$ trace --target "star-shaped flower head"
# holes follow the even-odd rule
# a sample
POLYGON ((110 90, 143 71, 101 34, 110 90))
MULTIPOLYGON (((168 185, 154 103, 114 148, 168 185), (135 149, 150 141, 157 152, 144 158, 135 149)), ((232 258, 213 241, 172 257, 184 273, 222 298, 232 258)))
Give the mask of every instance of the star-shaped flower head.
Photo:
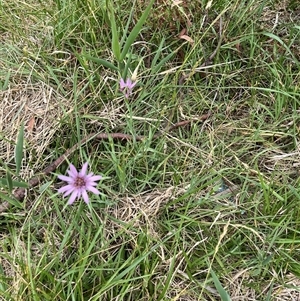
POLYGON ((136 84, 136 82, 134 82, 129 78, 126 79, 126 83, 122 77, 120 80, 120 89, 125 96, 126 98, 130 98, 129 97, 132 93, 132 91, 134 87, 136 84))
POLYGON ((97 195, 101 193, 94 187, 97 186, 96 181, 99 181, 102 177, 99 175, 95 175, 92 173, 87 174, 88 163, 86 161, 83 165, 82 169, 78 172, 72 163, 71 163, 67 172, 70 176, 59 175, 58 178, 68 183, 57 191, 65 196, 71 195, 68 201, 68 204, 73 204, 76 199, 82 197, 85 203, 89 204, 89 198, 87 192, 88 190, 97 195))

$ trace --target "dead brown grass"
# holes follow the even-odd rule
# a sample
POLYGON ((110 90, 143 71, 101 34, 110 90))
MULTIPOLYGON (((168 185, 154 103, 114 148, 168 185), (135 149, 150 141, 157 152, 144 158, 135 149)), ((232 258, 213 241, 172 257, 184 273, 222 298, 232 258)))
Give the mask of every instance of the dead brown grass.
MULTIPOLYGON (((300 284, 300 279, 289 273, 286 277, 287 280, 286 283, 279 283, 275 280, 273 284, 271 282, 267 285, 265 287, 262 292, 256 292, 251 286, 253 285, 253 281, 250 274, 248 270, 243 270, 235 272, 237 273, 231 277, 227 279, 228 287, 228 291, 230 295, 232 301, 252 301, 265 300, 271 288, 271 292, 272 300, 277 301, 300 301, 300 294, 299 290, 300 284)), ((274 279, 276 276, 274 274, 274 279)))
POLYGON ((44 160, 44 154, 45 150, 58 130, 59 121, 72 106, 72 100, 66 100, 59 96, 53 88, 42 82, 36 83, 32 83, 24 81, 20 81, 19 83, 10 85, 8 89, 0 92, 0 132, 1 136, 0 145, 0 159, 6 162, 13 162, 15 142, 22 123, 24 124, 25 132, 25 150, 22 170, 21 174, 23 178, 27 179, 33 175, 35 171, 40 169, 41 164, 44 160))
MULTIPOLYGON (((33 176, 48 159, 44 157, 45 151, 58 132, 60 119, 66 114, 72 110, 72 100, 63 98, 51 87, 43 82, 35 83, 23 79, 10 86, 7 90, 0 92, 0 159, 6 162, 13 162, 14 146, 21 124, 25 124, 25 157, 23 161, 22 177, 27 179, 33 176)), ((170 187, 164 190, 157 190, 138 195, 127 195, 119 199, 117 205, 110 209, 110 213, 114 218, 126 222, 133 222, 134 227, 147 227, 153 237, 159 237, 157 223, 158 213, 162 206, 184 193, 186 189, 170 187)), ((247 270, 241 270, 228 277, 223 282, 233 301, 263 300, 271 286, 266 286, 264 291, 258 294, 251 286, 251 276, 247 270)), ((264 9, 261 21, 263 28, 273 31, 285 23, 296 22, 300 17, 300 11, 289 11, 287 0, 274 7, 264 9)), ((283 300, 292 301, 300 300, 300 280, 290 273, 285 284, 275 282, 272 289, 273 301, 283 300)), ((169 297, 173 300, 199 300, 198 296, 192 294, 188 291, 191 285, 189 278, 179 268, 177 272, 181 277, 175 278, 172 283, 171 293, 169 297)), ((278 168, 282 169, 288 165, 298 167, 300 155, 298 150, 293 153, 269 153, 265 168, 272 169, 278 168)), ((11 276, 15 279, 14 285, 18 286, 17 266, 13 267, 4 260, 0 262, 4 267, 6 275, 11 276)), ((170 18, 171 23, 177 20, 185 24, 189 21, 184 15, 176 13, 174 8, 174 16, 158 16, 158 18, 170 18)), ((107 109, 108 113, 98 112, 114 126, 116 117, 107 109)), ((113 235, 119 225, 111 221, 107 226, 108 234, 113 235)), ((18 247, 25 249, 23 241, 18 241, 14 249, 15 253, 10 255, 18 258, 18 247)), ((158 1, 157 5, 165 12, 166 6, 170 7, 170 2, 164 1, 158 1)), ((286 29, 283 25, 280 31, 281 36, 286 33, 286 29)), ((113 110, 117 115, 121 112, 113 110)), ((167 261, 162 263, 167 267, 167 261)), ((185 10, 190 19, 189 12, 185 10)), ((212 293, 217 293, 212 288, 212 293)))
MULTIPOLYGON (((111 208, 110 213, 111 216, 126 223, 131 223, 133 227, 140 228, 144 228, 146 227, 150 235, 155 238, 159 238, 161 236, 158 232, 158 223, 159 213, 164 205, 169 202, 173 200, 181 195, 186 191, 184 188, 174 187, 170 187, 162 190, 156 190, 143 193, 142 194, 121 196, 117 199, 115 201, 117 205, 111 208)), ((111 235, 119 229, 119 225, 112 221, 110 225, 106 228, 111 230, 111 235)))

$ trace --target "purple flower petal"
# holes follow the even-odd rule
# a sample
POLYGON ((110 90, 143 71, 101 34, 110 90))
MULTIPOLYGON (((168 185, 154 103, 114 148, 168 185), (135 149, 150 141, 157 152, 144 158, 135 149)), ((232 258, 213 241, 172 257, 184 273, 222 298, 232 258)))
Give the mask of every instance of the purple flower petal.
POLYGON ((83 177, 84 176, 86 175, 87 170, 88 166, 88 162, 84 163, 82 168, 80 172, 79 171, 79 175, 83 177))
POLYGON ((86 204, 87 203, 88 205, 89 201, 89 198, 87 194, 86 190, 83 190, 82 192, 82 196, 86 204))
POLYGON ((88 188, 87 186, 87 190, 88 190, 97 195, 101 194, 100 193, 100 191, 94 187, 93 186, 89 186, 88 188))
POLYGON ((127 83, 127 86, 130 91, 131 91, 136 84, 136 82, 133 82, 129 79, 127 83))
POLYGON ((70 169, 68 172, 71 177, 74 178, 78 175, 78 173, 74 165, 72 164, 71 163, 69 167, 70 169))
POLYGON ((129 98, 130 94, 131 96, 132 90, 136 84, 136 82, 134 82, 129 78, 126 79, 126 83, 122 77, 120 80, 120 90, 122 91, 126 98, 129 98))
POLYGON ((125 88, 126 87, 126 83, 124 81, 122 77, 120 80, 120 88, 121 90, 125 88))
POLYGON ((62 175, 59 175, 58 178, 63 181, 68 182, 72 182, 73 180, 73 178, 71 177, 66 176, 62 175))
POLYGON ((93 176, 91 176, 87 179, 92 182, 97 181, 98 181, 103 178, 101 177, 103 176, 97 175, 93 176))
POLYGON ((58 188, 58 193, 64 193, 70 191, 72 192, 73 191, 73 187, 69 185, 65 185, 67 186, 64 186, 59 189, 58 188))
POLYGON ((92 186, 96 186, 99 184, 95 182, 87 182, 86 186, 89 187, 90 186, 94 187, 92 186))
POLYGON ((77 191, 74 191, 71 196, 70 199, 69 199, 67 204, 71 205, 72 204, 73 204, 77 196, 77 191))
POLYGON ((74 191, 76 190, 72 185, 68 185, 64 187, 66 187, 66 189, 64 193, 64 197, 68 196, 69 195, 74 191))

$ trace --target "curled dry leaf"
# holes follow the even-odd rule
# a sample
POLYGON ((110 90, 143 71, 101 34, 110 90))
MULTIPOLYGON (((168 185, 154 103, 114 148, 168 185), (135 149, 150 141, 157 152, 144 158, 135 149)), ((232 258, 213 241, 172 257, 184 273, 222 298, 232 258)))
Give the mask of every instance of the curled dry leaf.
POLYGON ((33 117, 28 121, 27 126, 27 131, 29 132, 33 132, 33 131, 35 124, 35 118, 33 117))
POLYGON ((194 40, 188 36, 186 35, 182 35, 180 38, 185 40, 192 44, 194 43, 194 40))
POLYGON ((182 39, 186 40, 187 41, 191 44, 195 43, 194 42, 194 40, 190 37, 187 35, 187 30, 185 27, 179 34, 179 38, 182 39))
POLYGON ((179 34, 178 36, 181 37, 181 36, 186 34, 187 33, 187 29, 185 28, 183 28, 179 34))

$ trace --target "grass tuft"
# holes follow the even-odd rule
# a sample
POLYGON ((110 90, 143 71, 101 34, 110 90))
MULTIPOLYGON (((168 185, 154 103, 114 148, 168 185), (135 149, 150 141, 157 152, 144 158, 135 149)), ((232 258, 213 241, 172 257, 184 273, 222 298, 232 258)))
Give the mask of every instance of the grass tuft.
POLYGON ((148 18, 144 20, 149 2, 140 0, 132 1, 25 1, 14 0, 0 4, 0 201, 9 200, 12 206, 0 215, 0 300, 183 300, 299 300, 299 236, 300 226, 299 195, 299 85, 300 53, 298 20, 300 9, 297 1, 175 1, 155 0, 148 18), (66 207, 66 200, 56 192, 61 185, 56 175, 66 173, 69 161, 79 169, 86 160, 94 173, 104 175, 98 186, 100 196, 92 195, 90 205, 80 201, 66 207), (10 192, 12 186, 23 184, 87 135, 93 133, 120 132, 134 136, 141 135, 145 137, 142 141, 91 140, 79 148, 52 174, 45 177, 39 186, 28 190, 24 202, 16 202, 10 192), (136 76, 137 83, 129 99, 125 99, 119 88, 119 78, 136 76), (191 120, 190 124, 170 132, 164 130, 182 120, 191 120), (22 148, 16 139, 24 123, 24 143, 22 148), (14 157, 16 142, 19 150, 16 163, 14 157), (209 117, 201 121, 201 116, 209 113, 209 117))

